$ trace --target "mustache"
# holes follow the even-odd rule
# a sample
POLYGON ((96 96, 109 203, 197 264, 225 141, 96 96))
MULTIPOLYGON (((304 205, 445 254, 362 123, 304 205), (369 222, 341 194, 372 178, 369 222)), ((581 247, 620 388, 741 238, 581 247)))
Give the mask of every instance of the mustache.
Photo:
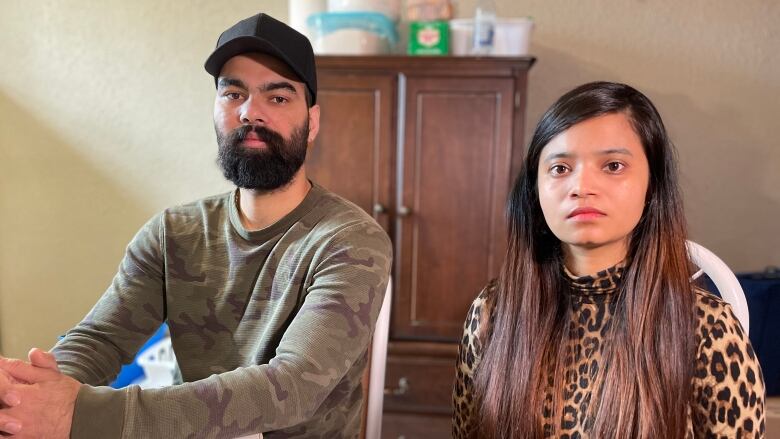
POLYGON ((262 141, 269 145, 281 145, 284 141, 283 137, 278 133, 272 130, 262 126, 248 125, 244 125, 233 130, 226 136, 225 140, 228 145, 236 145, 245 140, 248 135, 253 132, 262 141))

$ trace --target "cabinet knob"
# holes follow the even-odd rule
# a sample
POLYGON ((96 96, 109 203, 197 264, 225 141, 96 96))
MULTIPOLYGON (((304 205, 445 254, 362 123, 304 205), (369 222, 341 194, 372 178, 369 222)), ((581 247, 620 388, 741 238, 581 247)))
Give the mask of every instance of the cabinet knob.
POLYGON ((398 387, 393 389, 389 388, 384 388, 384 395, 392 395, 396 396, 405 395, 409 390, 409 383, 407 377, 401 377, 398 382, 398 387))
POLYGON ((411 210, 409 207, 405 206, 400 206, 398 209, 398 215, 402 217, 405 217, 410 215, 411 214, 411 210))
POLYGON ((387 210, 385 206, 383 204, 379 203, 375 203, 373 206, 373 212, 376 214, 384 214, 387 210))

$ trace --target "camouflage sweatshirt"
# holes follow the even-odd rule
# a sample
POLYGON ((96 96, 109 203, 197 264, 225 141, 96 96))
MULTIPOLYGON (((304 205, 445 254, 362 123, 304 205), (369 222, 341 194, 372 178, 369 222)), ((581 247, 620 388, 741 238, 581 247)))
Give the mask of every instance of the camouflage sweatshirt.
POLYGON ((113 282, 89 314, 52 349, 63 372, 83 383, 77 398, 71 438, 231 438, 262 432, 266 438, 304 437, 309 438, 358 437, 362 402, 361 377, 367 362, 367 346, 382 302, 391 263, 391 244, 385 232, 362 209, 314 184, 303 202, 280 221, 260 231, 247 231, 242 225, 232 192, 166 210, 149 221, 130 243, 113 282), (111 380, 163 321, 167 321, 184 384, 158 389, 141 389, 136 386, 118 390, 101 386, 111 380))

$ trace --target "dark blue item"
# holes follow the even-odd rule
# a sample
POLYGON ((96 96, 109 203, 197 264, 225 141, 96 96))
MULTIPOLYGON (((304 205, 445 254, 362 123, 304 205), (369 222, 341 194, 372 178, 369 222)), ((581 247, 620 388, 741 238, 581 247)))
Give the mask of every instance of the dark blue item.
POLYGON ((749 309, 750 321, 750 340, 758 356, 765 379, 767 396, 780 395, 780 271, 769 271, 762 273, 750 273, 736 275, 746 295, 749 309))
POLYGON ((132 363, 123 366, 115 380, 109 384, 112 388, 120 388, 125 387, 137 381, 145 376, 143 370, 137 361, 138 357, 142 353, 152 345, 167 336, 168 332, 167 324, 164 323, 139 350, 132 363))
MULTIPOLYGON (((749 310, 750 326, 749 338, 759 360, 765 380, 767 397, 780 395, 780 270, 775 268, 757 273, 743 273, 736 276, 745 294, 749 310)), ((706 290, 718 294, 717 290, 709 278, 703 277, 706 290)))

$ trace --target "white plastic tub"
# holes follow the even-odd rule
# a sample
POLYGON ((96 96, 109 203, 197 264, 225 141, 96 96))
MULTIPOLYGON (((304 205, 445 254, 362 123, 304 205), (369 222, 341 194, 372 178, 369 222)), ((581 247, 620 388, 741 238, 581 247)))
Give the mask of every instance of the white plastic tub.
POLYGON ((328 0, 328 12, 377 12, 383 14, 393 21, 399 21, 401 0, 328 0))
POLYGON ((311 41, 315 54, 359 55, 384 54, 390 53, 399 39, 393 22, 383 14, 375 12, 327 12, 310 16, 307 20, 308 29, 311 34, 311 41))
MULTIPOLYGON (((521 18, 497 18, 494 41, 494 49, 490 56, 525 56, 529 54, 530 41, 534 23, 530 18, 525 17, 521 18)), ((450 21, 450 43, 451 54, 457 56, 466 56, 471 54, 474 23, 472 19, 455 19, 450 21)))

